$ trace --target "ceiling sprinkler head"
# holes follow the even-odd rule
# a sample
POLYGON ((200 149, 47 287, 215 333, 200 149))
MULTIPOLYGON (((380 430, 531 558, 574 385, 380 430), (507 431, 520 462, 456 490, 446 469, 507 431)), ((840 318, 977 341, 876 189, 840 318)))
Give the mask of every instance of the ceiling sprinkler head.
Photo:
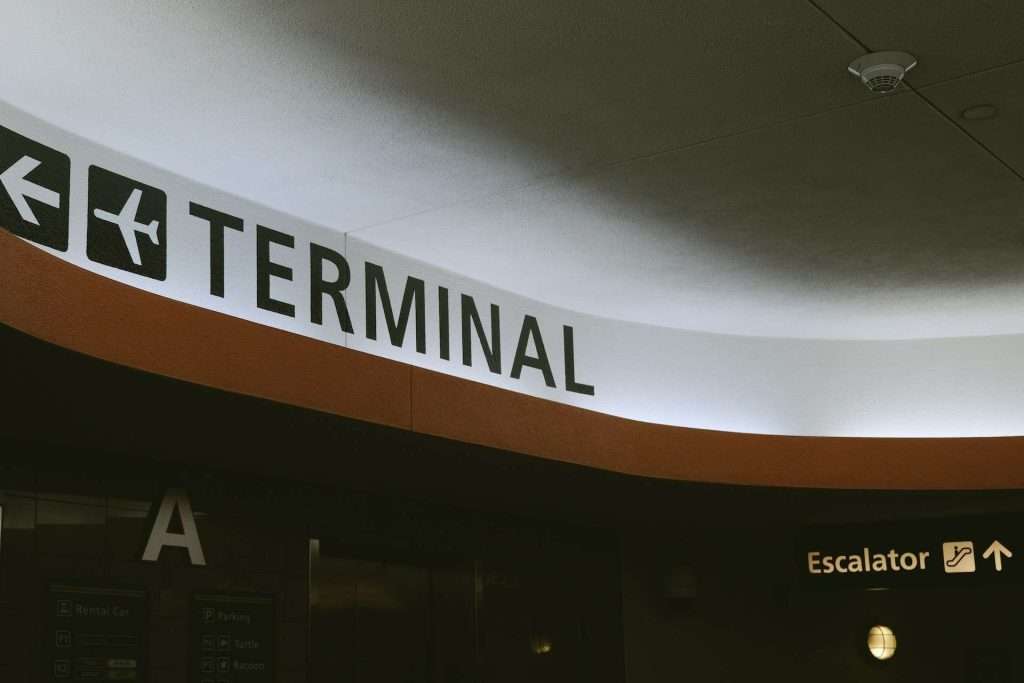
POLYGON ((894 51, 884 51, 865 55, 855 60, 848 67, 849 72, 859 77, 869 90, 876 93, 888 93, 894 91, 907 73, 918 63, 913 56, 904 52, 894 51))

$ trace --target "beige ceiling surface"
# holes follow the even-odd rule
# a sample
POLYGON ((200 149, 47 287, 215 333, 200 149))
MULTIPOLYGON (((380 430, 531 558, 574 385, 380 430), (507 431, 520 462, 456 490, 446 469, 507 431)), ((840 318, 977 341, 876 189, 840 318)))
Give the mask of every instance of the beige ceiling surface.
POLYGON ((1024 26, 1024 3, 1013 0, 811 0, 870 50, 903 50, 915 55, 920 62, 909 80, 917 87, 973 73, 1024 59, 1024 42, 1021 31, 1024 26))
POLYGON ((922 89, 922 93, 952 117, 960 117, 959 122, 969 133, 995 152, 1018 172, 1024 174, 1024 60, 1012 65, 998 68, 922 89), (987 120, 967 120, 962 118, 962 112, 977 105, 993 105, 997 111, 995 117, 987 120))
POLYGON ((689 144, 867 99, 870 95, 847 79, 837 78, 832 64, 846 64, 861 51, 833 29, 802 0, 739 0, 734 2, 654 0, 641 6, 607 0, 556 2, 541 0, 484 3, 462 0, 439 3, 410 3, 398 0, 354 3, 301 3, 290 12, 285 26, 315 54, 323 54, 340 63, 366 62, 369 76, 401 97, 443 107, 446 114, 570 163, 620 160, 689 144))
POLYGON ((700 329, 739 334, 754 329, 771 336, 882 338, 943 336, 953 322, 964 335, 1019 331, 1024 320, 1019 287, 1024 285, 1024 197, 1020 181, 911 93, 906 93, 535 187, 510 195, 464 204, 369 231, 369 241, 478 278, 504 281, 531 297, 550 300, 564 297, 590 313, 686 328, 698 320, 700 329), (548 262, 556 267, 540 269, 531 264, 548 262), (475 227, 486 223, 496 228, 485 232, 475 227))
POLYGON ((1024 4, 1015 0, 913 1, 783 0, 610 2, 349 1, 89 2, 0 0, 6 60, 0 75, 0 98, 82 136, 191 178, 462 274, 566 308, 663 326, 751 335, 845 338, 898 338, 997 334, 1024 331, 1023 117, 1024 4), (908 89, 888 97, 870 94, 845 70, 864 48, 910 50, 921 60, 908 89), (1000 114, 991 121, 964 121, 959 112, 979 104, 996 104, 1000 114))

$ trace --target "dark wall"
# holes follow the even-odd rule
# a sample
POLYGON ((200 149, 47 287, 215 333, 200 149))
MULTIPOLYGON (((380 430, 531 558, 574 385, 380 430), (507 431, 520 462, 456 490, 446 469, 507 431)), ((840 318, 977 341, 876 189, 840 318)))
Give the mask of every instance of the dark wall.
POLYGON ((345 680, 384 683, 533 680, 539 683, 581 679, 607 683, 623 681, 618 552, 612 532, 498 514, 472 513, 448 506, 349 491, 337 486, 296 484, 247 475, 176 467, 129 458, 7 442, 0 470, 0 505, 5 513, 0 562, 0 682, 50 681, 49 668, 67 653, 51 648, 56 633, 48 598, 55 584, 89 590, 130 589, 144 592, 148 606, 142 631, 148 680, 172 683, 190 682, 190 660, 201 625, 190 617, 194 594, 259 595, 274 602, 273 634, 274 672, 278 683, 345 680), (142 551, 163 493, 170 485, 188 490, 205 556, 206 566, 191 566, 183 549, 165 548, 156 563, 142 561, 142 551), (538 653, 531 649, 536 637, 553 644, 549 652, 538 653), (346 591, 364 597, 345 600, 346 591))
POLYGON ((1010 586, 969 589, 835 590, 806 591, 796 587, 794 563, 795 527, 755 530, 745 529, 679 532, 649 529, 626 531, 622 545, 624 622, 627 680, 631 683, 651 683, 672 680, 723 681, 829 681, 856 683, 919 681, 942 683, 1022 681, 1024 673, 1024 586, 1010 586), (875 624, 892 627, 898 640, 896 655, 884 663, 869 656, 866 644, 868 629, 875 624), (671 599, 665 591, 665 578, 681 569, 696 577, 696 595, 690 600, 671 599))
MULTIPOLYGON (((250 557, 257 542, 231 545, 231 537, 274 541, 277 528, 289 539, 325 536, 444 554, 469 546, 499 548, 535 544, 551 534, 613 550, 619 558, 622 590, 612 601, 622 609, 626 681, 791 679, 796 680, 1004 680, 977 676, 1015 666, 1022 598, 1018 590, 801 593, 793 586, 792 548, 797 531, 808 524, 858 522, 1024 511, 1022 492, 885 492, 793 490, 704 485, 627 477, 385 428, 148 375, 69 352, 1 327, 0 348, 6 400, 0 422, 0 489, 135 500, 170 483, 184 483, 202 506, 227 525, 221 533, 234 555, 227 554, 219 582, 230 587, 263 580, 293 604, 303 603, 287 565, 250 557), (897 658, 883 666, 865 656, 866 630, 875 621, 889 621, 901 640, 897 658), (666 598, 664 583, 669 574, 696 576, 696 597, 687 601, 666 598)), ((111 578, 124 569, 112 555, 97 555, 92 544, 78 545, 81 557, 68 557, 51 538, 55 530, 36 526, 33 538, 2 548, 6 558, 30 552, 57 574, 71 571, 111 578)), ((0 664, 31 647, 37 630, 12 628, 32 606, 19 588, 29 569, 3 575, 0 616, 11 637, 0 651, 0 664)), ((148 582, 170 606, 158 616, 172 632, 183 618, 175 603, 176 569, 172 565, 148 582)), ((303 663, 282 664, 282 681, 307 675, 303 663)), ((113 539, 121 522, 103 522, 96 538, 113 539)), ((94 505, 77 499, 58 504, 94 505)))
MULTIPOLYGON (((273 652, 273 672, 280 683, 298 683, 306 677, 307 589, 307 539, 305 525, 294 516, 277 514, 270 500, 287 506, 287 493, 272 499, 240 484, 231 498, 211 497, 201 482, 191 482, 190 490, 206 566, 191 566, 183 549, 165 548, 155 564, 140 559, 165 485, 172 481, 162 470, 126 466, 115 461, 87 461, 88 454, 68 451, 63 458, 44 459, 38 450, 4 444, 5 463, 0 469, 0 504, 4 509, 3 543, 0 552, 0 680, 20 683, 51 680, 55 660, 73 660, 95 651, 53 649, 53 642, 59 626, 47 597, 55 585, 67 585, 83 590, 136 590, 145 595, 140 649, 100 649, 124 659, 143 655, 139 668, 148 675, 140 680, 190 682, 190 662, 198 627, 190 618, 194 593, 263 595, 273 602, 273 635, 261 642, 260 652, 273 652), (24 460, 31 453, 35 462, 24 460)), ((110 633, 109 621, 73 631, 75 640, 88 633, 106 638, 110 633)))

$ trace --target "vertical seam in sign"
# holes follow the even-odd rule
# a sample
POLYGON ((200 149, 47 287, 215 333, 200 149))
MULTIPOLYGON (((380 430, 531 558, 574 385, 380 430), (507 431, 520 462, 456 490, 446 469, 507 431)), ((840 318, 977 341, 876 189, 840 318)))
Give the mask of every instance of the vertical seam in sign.
MULTIPOLYGON (((1009 172, 1020 181, 1024 183, 1024 174, 1001 157, 997 153, 964 127, 908 81, 904 79, 901 83, 944 120, 1009 172)), ((807 0, 808 4, 812 7, 844 34, 848 38, 866 52, 874 51, 814 0, 807 0)))
MULTIPOLYGON (((343 232, 343 262, 348 263, 350 275, 350 280, 349 285, 351 288, 352 280, 352 263, 349 257, 348 236, 348 231, 343 232)), ((350 335, 344 328, 342 331, 343 341, 343 345, 346 349, 351 347, 349 339, 350 335)))

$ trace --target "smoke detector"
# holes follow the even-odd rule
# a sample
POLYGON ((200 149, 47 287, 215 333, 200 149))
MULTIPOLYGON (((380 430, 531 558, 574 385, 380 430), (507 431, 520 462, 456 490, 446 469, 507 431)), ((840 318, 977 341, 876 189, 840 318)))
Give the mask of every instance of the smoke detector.
POLYGON ((869 90, 876 93, 889 93, 896 89, 908 71, 916 66, 918 60, 908 53, 896 51, 885 51, 867 54, 853 61, 848 68, 849 72, 859 77, 869 90))

